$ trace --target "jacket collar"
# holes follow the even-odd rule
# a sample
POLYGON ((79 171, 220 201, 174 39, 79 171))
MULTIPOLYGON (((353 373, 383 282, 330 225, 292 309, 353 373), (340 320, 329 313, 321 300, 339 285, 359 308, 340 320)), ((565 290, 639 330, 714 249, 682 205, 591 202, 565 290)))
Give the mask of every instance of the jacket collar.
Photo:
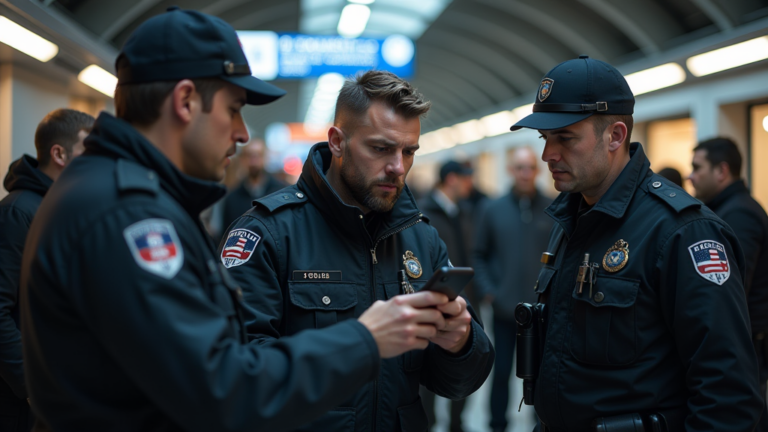
POLYGON ((9 170, 4 180, 4 187, 9 192, 16 190, 29 190, 41 196, 44 196, 54 181, 40 170, 38 162, 36 159, 28 155, 23 155, 21 158, 15 161, 10 165, 9 170))
MULTIPOLYGON (((364 213, 357 207, 345 204, 331 186, 325 174, 330 167, 332 156, 327 141, 313 146, 310 151, 297 184, 307 195, 308 199, 326 216, 328 221, 335 224, 345 231, 354 226, 363 226, 360 216, 364 213)), ((392 210, 386 213, 379 214, 382 224, 378 233, 382 233, 405 224, 420 215, 416 202, 407 185, 406 185, 392 210)))
POLYGON ((721 206, 730 198, 736 195, 741 194, 749 194, 749 190, 743 180, 740 179, 735 181, 728 186, 724 189, 716 196, 710 201, 706 204, 710 209, 714 211, 721 206))
MULTIPOLYGON (((589 212, 599 212, 616 219, 623 217, 634 195, 642 180, 651 174, 650 169, 650 163, 644 153, 642 146, 638 143, 630 143, 630 160, 608 190, 589 212)), ((561 224, 569 235, 573 233, 578 212, 582 197, 581 193, 572 193, 564 192, 559 195, 545 211, 549 215, 557 222, 561 224)))
POLYGON ((96 155, 108 157, 114 159, 125 159, 136 163, 156 172, 160 180, 161 187, 191 215, 197 217, 202 210, 208 207, 225 195, 226 188, 215 182, 201 180, 190 176, 183 173, 176 167, 152 144, 134 128, 130 124, 107 113, 101 113, 97 119, 90 135, 85 139, 84 143, 86 150, 85 155, 96 155))

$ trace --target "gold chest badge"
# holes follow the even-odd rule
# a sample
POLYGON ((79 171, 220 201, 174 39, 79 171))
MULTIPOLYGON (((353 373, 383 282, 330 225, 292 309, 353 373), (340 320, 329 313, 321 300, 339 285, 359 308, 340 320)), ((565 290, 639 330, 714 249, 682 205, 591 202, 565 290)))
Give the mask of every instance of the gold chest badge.
POLYGON ((415 279, 420 277, 423 273, 421 264, 411 251, 407 251, 403 256, 403 263, 408 276, 415 279))
POLYGON ((629 254, 628 243, 622 239, 619 239, 606 253, 602 262, 603 268, 607 271, 612 273, 623 269, 626 265, 629 259, 629 254))

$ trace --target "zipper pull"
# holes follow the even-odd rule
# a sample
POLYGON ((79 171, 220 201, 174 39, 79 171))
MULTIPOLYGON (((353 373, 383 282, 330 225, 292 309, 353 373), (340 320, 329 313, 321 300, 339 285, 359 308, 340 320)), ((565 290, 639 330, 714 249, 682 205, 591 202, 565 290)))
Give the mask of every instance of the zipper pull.
POLYGON ((370 249, 371 254, 372 256, 372 260, 373 264, 378 264, 377 257, 376 258, 376 253, 375 249, 370 249))

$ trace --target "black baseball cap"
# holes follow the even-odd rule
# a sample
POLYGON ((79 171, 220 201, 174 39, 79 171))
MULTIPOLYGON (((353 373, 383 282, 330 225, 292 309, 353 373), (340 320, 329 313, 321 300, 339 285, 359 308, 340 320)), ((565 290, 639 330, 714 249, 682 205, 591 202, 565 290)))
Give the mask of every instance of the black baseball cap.
POLYGON ((473 169, 470 167, 453 160, 451 160, 442 165, 439 173, 440 181, 444 182, 446 178, 449 174, 454 173, 461 176, 467 176, 473 174, 473 169))
POLYGON ((283 96, 286 92, 251 75, 251 71, 239 40, 233 27, 219 18, 196 11, 180 9, 174 6, 168 8, 166 13, 155 16, 142 23, 130 36, 118 57, 117 65, 122 57, 127 60, 127 65, 117 69, 118 84, 127 84, 160 81, 205 78, 219 78, 247 90, 247 103, 253 105, 262 105, 273 101, 283 96))
POLYGON ((566 61, 556 66, 544 76, 537 92, 532 114, 522 119, 510 128, 513 132, 525 127, 538 130, 550 130, 562 128, 576 123, 596 114, 619 115, 632 115, 634 111, 634 96, 622 74, 612 66, 602 61, 593 59, 583 55, 578 58, 566 61))

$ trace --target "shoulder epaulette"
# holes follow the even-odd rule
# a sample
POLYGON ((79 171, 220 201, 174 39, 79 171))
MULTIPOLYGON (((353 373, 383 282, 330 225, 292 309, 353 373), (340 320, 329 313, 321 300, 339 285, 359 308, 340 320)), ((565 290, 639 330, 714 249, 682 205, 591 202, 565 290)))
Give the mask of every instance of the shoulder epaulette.
POLYGON ((153 195, 158 193, 160 189, 159 179, 157 174, 152 170, 138 164, 122 159, 118 159, 115 170, 117 187, 120 192, 127 192, 134 191, 151 193, 153 195))
POLYGON ((654 173, 647 185, 648 191, 653 195, 659 198, 664 202, 671 207, 678 213, 689 208, 701 208, 702 204, 699 200, 691 196, 685 191, 677 187, 670 184, 668 180, 654 173))
POLYGON ((302 204, 308 202, 306 194, 294 185, 280 190, 271 194, 253 201, 254 206, 265 208, 270 212, 273 212, 282 207, 289 205, 302 204))

